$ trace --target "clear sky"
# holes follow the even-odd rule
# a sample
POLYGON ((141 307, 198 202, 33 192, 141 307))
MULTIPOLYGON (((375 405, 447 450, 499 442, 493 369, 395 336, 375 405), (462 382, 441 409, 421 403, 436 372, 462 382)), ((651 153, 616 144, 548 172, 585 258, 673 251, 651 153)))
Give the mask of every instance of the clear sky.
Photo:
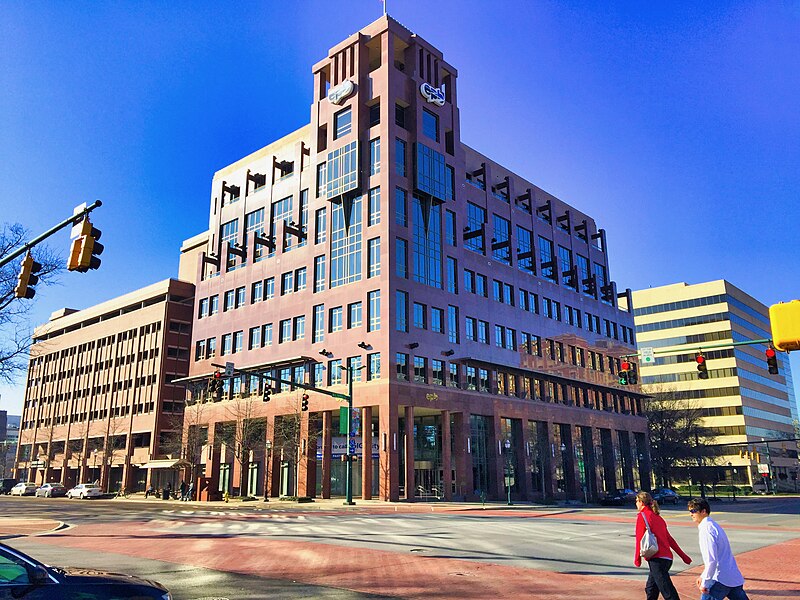
MULTIPOLYGON (((800 2, 625 3, 552 1, 388 0, 389 15, 442 50, 446 60, 458 69, 462 140, 597 220, 607 230, 612 277, 622 289, 725 278, 767 304, 800 298, 800 109, 800 2)), ((382 15, 380 0, 260 2, 30 2, 4 1, 0 23, 0 220, 21 223, 37 234, 68 216, 77 203, 101 199, 105 204, 93 214, 106 248, 100 270, 86 274, 64 273, 59 286, 39 289, 33 318, 39 324, 60 306, 83 308, 176 274, 181 241, 207 228, 211 179, 217 170, 310 121, 312 64, 326 56, 329 48, 382 15)), ((0 387, 0 408, 21 412, 22 387, 0 387)), ((67 232, 52 238, 51 244, 68 252, 67 232)), ((795 380, 800 386, 800 353, 794 353, 795 380)))

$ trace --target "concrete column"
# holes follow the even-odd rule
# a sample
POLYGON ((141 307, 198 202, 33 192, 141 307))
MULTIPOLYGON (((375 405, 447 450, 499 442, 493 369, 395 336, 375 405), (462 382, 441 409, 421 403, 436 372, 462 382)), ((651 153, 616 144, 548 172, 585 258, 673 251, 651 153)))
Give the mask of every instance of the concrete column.
POLYGON ((454 441, 454 460, 456 475, 456 493, 464 499, 472 497, 474 489, 473 480, 471 450, 469 439, 470 435, 469 426, 469 413, 458 412, 454 414, 454 425, 453 429, 454 441))
POLYGON ((332 458, 332 411, 324 411, 322 414, 322 498, 327 499, 331 498, 331 480, 332 458))
POLYGON ((388 400, 379 408, 379 429, 381 438, 379 442, 380 454, 380 466, 379 470, 380 482, 380 496, 382 500, 395 502, 399 500, 399 454, 398 449, 399 439, 398 406, 388 400))
POLYGON ((316 487, 315 483, 316 475, 316 457, 315 442, 310 439, 311 430, 310 423, 310 412, 301 412, 300 421, 300 441, 298 471, 298 496, 314 496, 316 487))
POLYGON ((414 449, 414 434, 413 430, 414 410, 413 406, 406 406, 404 410, 405 428, 405 498, 412 501, 415 497, 414 449))
POLYGON ((362 445, 362 499, 367 500, 372 499, 372 475, 373 471, 372 450, 373 437, 372 434, 372 407, 363 407, 361 417, 362 445))
POLYGON ((489 481, 490 490, 487 491, 490 498, 502 499, 506 497, 505 465, 506 457, 504 445, 505 439, 502 434, 500 427, 501 419, 499 414, 494 414, 489 432, 489 438, 487 446, 487 460, 489 467, 490 483, 489 481))
POLYGON ((272 448, 268 451, 265 449, 264 470, 264 494, 265 498, 276 496, 273 489, 275 482, 274 472, 275 454, 275 419, 274 415, 268 415, 266 418, 265 446, 267 441, 272 448))
POLYGON ((442 460, 443 476, 442 480, 443 492, 443 496, 446 501, 452 501, 452 471, 451 440, 450 411, 445 410, 441 412, 442 428, 442 460))

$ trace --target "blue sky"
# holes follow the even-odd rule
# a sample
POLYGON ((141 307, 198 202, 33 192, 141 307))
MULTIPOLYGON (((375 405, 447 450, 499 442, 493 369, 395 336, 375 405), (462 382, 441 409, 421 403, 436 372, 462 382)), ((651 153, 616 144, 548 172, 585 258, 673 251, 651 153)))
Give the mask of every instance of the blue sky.
MULTIPOLYGON (((800 2, 633 3, 436 1, 388 0, 389 14, 437 47, 458 70, 462 140, 593 217, 608 232, 612 277, 622 289, 725 278, 767 304, 800 298, 800 235, 800 110, 800 2)), ((3 221, 20 222, 37 233, 70 215, 75 204, 100 198, 105 205, 94 214, 106 248, 100 270, 84 274, 66 273, 57 288, 42 288, 35 301, 34 322, 42 322, 60 306, 82 308, 176 274, 181 241, 206 228, 212 173, 309 121, 312 64, 327 55, 327 49, 381 15, 379 0, 286 2, 174 3, 148 2, 4 2, 0 30, 0 203, 3 221)), ((21 387, 0 387, 2 409, 21 411, 21 387)), ((50 244, 67 252, 68 233, 61 233, 50 244)), ((800 386, 800 357, 791 357, 800 386)))

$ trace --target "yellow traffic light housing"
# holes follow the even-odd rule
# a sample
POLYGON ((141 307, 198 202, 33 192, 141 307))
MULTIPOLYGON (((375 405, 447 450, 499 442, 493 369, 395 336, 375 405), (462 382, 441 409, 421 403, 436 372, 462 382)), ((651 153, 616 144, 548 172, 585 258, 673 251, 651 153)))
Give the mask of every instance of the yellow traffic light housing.
POLYGON ((779 303, 771 306, 769 310, 773 342, 775 348, 782 351, 787 351, 800 350, 800 300, 795 300, 785 303, 779 303))
POLYGON ((29 251, 21 262, 21 267, 17 284, 14 289, 14 297, 19 298, 32 299, 35 295, 36 291, 33 286, 37 284, 39 280, 38 273, 42 268, 41 264, 33 260, 32 256, 29 251))
POLYGON ((98 242, 102 234, 101 231, 94 227, 87 216, 81 224, 81 229, 80 236, 73 241, 70 251, 70 256, 68 262, 68 270, 72 271, 85 272, 91 269, 95 269, 99 268, 101 262, 99 255, 104 251, 104 246, 98 242))

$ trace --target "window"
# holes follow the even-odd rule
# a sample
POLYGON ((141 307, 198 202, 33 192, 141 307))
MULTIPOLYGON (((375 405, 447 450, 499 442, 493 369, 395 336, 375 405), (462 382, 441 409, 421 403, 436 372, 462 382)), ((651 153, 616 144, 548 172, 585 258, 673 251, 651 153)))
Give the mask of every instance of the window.
POLYGON ((377 138, 370 140, 370 175, 376 175, 380 173, 381 152, 380 151, 380 138, 377 138))
POLYGON ((368 313, 367 317, 368 321, 367 330, 368 332, 380 330, 381 321, 380 302, 380 290, 376 290, 368 292, 368 313))
POLYGON ((448 305, 448 340, 452 343, 459 343, 460 335, 459 337, 458 318, 459 318, 457 306, 448 305))
POLYGON ((254 327, 250 328, 249 332, 248 349, 252 350, 261 347, 261 327, 259 326, 254 327))
POLYGON ((354 303, 348 304, 348 329, 359 327, 362 325, 362 302, 356 302, 354 303))
POLYGON ((488 297, 488 288, 487 279, 485 275, 480 274, 476 274, 475 285, 475 293, 480 296, 484 297, 488 297))
POLYGON ((503 283, 497 280, 493 280, 493 299, 498 302, 503 302, 503 283))
POLYGON ((368 241, 368 273, 367 277, 370 278, 380 275, 381 270, 380 251, 380 238, 374 238, 369 240, 368 241))
POLYGON ((321 363, 315 363, 313 368, 314 370, 313 375, 314 386, 320 387, 324 385, 324 374, 325 366, 321 363))
POLYGON ((202 318, 208 316, 209 312, 209 298, 200 299, 198 313, 198 318, 202 318))
POLYGON ((263 281, 257 281, 252 284, 251 289, 251 303, 256 303, 262 301, 263 297, 263 281))
POLYGON ((482 320, 477 320, 478 330, 478 342, 489 345, 489 323, 482 320))
POLYGON ((233 309, 235 305, 235 290, 229 290, 224 293, 223 312, 233 309))
POLYGON ((292 319, 285 319, 280 321, 279 328, 279 338, 278 343, 284 343, 292 340, 292 319))
POLYGON ((333 205, 332 211, 330 289, 361 280, 362 254, 362 201, 360 196, 349 201, 345 200, 341 203, 333 205), (345 213, 349 209, 350 218, 345 220, 345 213))
POLYGON ((426 314, 426 306, 422 304, 415 302, 413 304, 413 321, 414 327, 421 329, 427 329, 426 314))
POLYGON ((316 192, 316 198, 322 197, 325 193, 326 175, 326 162, 322 162, 317 165, 316 192))
POLYGON ((408 225, 407 197, 406 191, 398 187, 395 194, 395 210, 396 224, 405 227, 408 225))
POLYGON ((232 246, 237 243, 238 229, 238 219, 234 219, 221 225, 220 230, 220 240, 223 251, 227 254, 226 259, 226 270, 229 271, 235 269, 236 255, 226 251, 229 243, 232 246))
POLYGON ((416 145, 415 180, 416 188, 425 194, 444 202, 447 196, 447 173, 444 155, 429 147, 417 141, 416 145))
POLYGON ((476 341, 476 319, 468 316, 465 319, 465 336, 468 341, 476 341))
POLYGON ((436 385, 445 385, 444 376, 444 365, 443 361, 435 359, 431 359, 432 383, 436 385))
POLYGON ((408 381, 408 355, 403 353, 396 353, 396 375, 398 380, 408 381))
POLYGON ((569 249, 559 245, 558 249, 560 270, 562 275, 562 283, 566 286, 577 290, 577 283, 575 275, 573 272, 573 262, 572 253, 569 249))
POLYGON ((265 284, 264 299, 267 300, 274 298, 275 292, 275 284, 274 277, 270 277, 265 280, 265 284))
POLYGON ((408 295, 406 292, 397 290, 396 295, 396 327, 397 331, 408 332, 408 295))
MULTIPOLYGON (((245 222, 246 240, 249 242, 252 238, 252 236, 256 235, 260 237, 264 237, 264 207, 250 213, 245 216, 245 222)), ((263 257, 263 247, 259 244, 255 244, 253 255, 254 262, 260 261, 263 257)))
POLYGON ((541 276, 557 283, 558 279, 556 271, 556 264, 554 256, 554 246, 552 241, 542 236, 538 236, 541 267, 541 276))
POLYGON ((212 358, 216 356, 216 338, 209 338, 207 341, 207 358, 212 358))
POLYGON ((477 385, 476 368, 471 366, 466 366, 466 390, 477 390, 477 385))
POLYGON ((299 340, 305 338, 305 315, 294 317, 293 322, 293 340, 299 340))
POLYGON ((369 189, 368 212, 368 226, 372 226, 380 223, 381 217, 381 210, 380 187, 369 189))
POLYGON ((442 252, 441 229, 441 209, 439 204, 432 203, 430 199, 423 199, 414 194, 412 203, 413 217, 413 249, 414 279, 429 286, 442 289, 442 252))
MULTIPOLYGON (((282 238, 277 237, 277 231, 281 224, 293 221, 292 207, 292 196, 288 196, 273 203, 271 207, 271 232, 276 236, 276 245, 281 248, 284 252, 289 252, 292 248, 294 237, 284 231, 282 238)), ((269 254, 274 255, 275 250, 270 250, 269 254)))
POLYGON ((401 238, 395 238, 396 258, 395 257, 396 266, 396 276, 406 279, 408 278, 408 246, 407 241, 401 238))
POLYGON ((492 244, 492 255, 495 260, 507 265, 511 265, 510 232, 510 221, 495 214, 493 215, 494 235, 494 240, 492 244))
POLYGON ((320 292, 325 290, 326 280, 326 255, 322 255, 314 258, 314 287, 313 289, 314 293, 320 292))
POLYGON ((330 200, 343 195, 349 191, 357 189, 359 168, 358 163, 358 142, 354 141, 327 154, 326 181, 326 198, 330 200))
POLYGON ((456 217, 454 212, 450 210, 446 210, 445 215, 446 215, 445 226, 445 235, 446 243, 452 246, 456 246, 456 217))
POLYGON ((301 267, 295 271, 295 291, 305 290, 307 285, 307 271, 306 267, 301 267))
POLYGON ((271 323, 263 325, 262 334, 262 343, 264 347, 271 346, 273 341, 273 326, 271 323))
MULTIPOLYGON (((306 233, 308 232, 308 188, 300 191, 300 221, 299 225, 301 230, 306 233)), ((307 237, 298 240, 298 247, 304 247, 307 243, 307 237)))
POLYGON ((578 274, 578 282, 579 288, 586 296, 592 296, 590 282, 589 262, 588 258, 579 254, 576 254, 576 263, 578 274))
POLYGON ((245 305, 245 287, 241 286, 236 289, 235 308, 239 308, 245 305))
POLYGON ((464 269, 464 288, 466 292, 471 293, 475 293, 475 272, 468 269, 464 269))
POLYGON ((324 340, 324 317, 325 313, 324 304, 313 306, 312 326, 313 334, 312 342, 315 343, 320 342, 324 340))
POLYGON ((380 103, 378 102, 369 107, 369 127, 372 127, 376 125, 380 124, 380 103))
POLYGON ((232 352, 235 353, 241 352, 243 348, 243 331, 238 331, 233 333, 233 347, 232 352))
POLYGON ((343 372, 341 359, 330 360, 328 365, 329 377, 329 385, 338 385, 343 382, 342 375, 343 372))
POLYGON ((281 279, 281 296, 292 293, 294 290, 294 272, 290 271, 282 274, 281 279))
POLYGON ((195 361, 201 360, 205 358, 206 348, 206 340, 200 340, 196 342, 195 361))
POLYGON ((340 331, 343 329, 343 307, 339 306, 330 309, 329 318, 329 333, 332 333, 340 331))
POLYGON ((380 379, 381 373, 381 360, 380 353, 372 353, 367 355, 368 369, 367 380, 371 380, 380 379))
POLYGON ((513 286, 507 283, 503 283, 503 302, 510 306, 514 306, 514 295, 513 286))
POLYGON ((423 130, 423 134, 427 137, 437 142, 439 141, 439 129, 438 116, 426 109, 423 109, 423 116, 422 120, 423 130))
POLYGON ((350 133, 352 129, 352 114, 351 109, 349 107, 334 114, 334 139, 338 139, 350 133))
POLYGON ((431 331, 438 333, 444 333, 444 322, 444 313, 443 309, 432 307, 431 310, 431 331))
POLYGON ((460 387, 459 369, 459 365, 455 363, 451 363, 448 365, 449 369, 449 378, 448 385, 451 387, 460 387))
POLYGON ((403 177, 407 176, 406 165, 406 142, 396 137, 395 144, 395 157, 396 175, 403 177))
POLYGON ((465 235, 474 234, 464 240, 464 246, 472 251, 485 254, 485 241, 483 233, 477 233, 483 231, 484 224, 486 221, 486 210, 470 202, 467 202, 467 230, 465 235))
POLYGON ((222 356, 226 355, 231 354, 232 346, 232 334, 228 333, 222 335, 221 342, 221 354, 222 356))
POLYGON ((401 105, 396 103, 395 106, 395 124, 402 128, 406 130, 407 116, 407 108, 401 105))
POLYGON ((327 219, 326 208, 321 208, 315 211, 315 244, 319 244, 325 242, 327 237, 327 219))
POLYGON ((527 272, 531 274, 535 274, 535 263, 533 251, 533 245, 532 241, 533 237, 531 231, 518 225, 517 228, 517 244, 518 248, 517 261, 517 265, 520 270, 527 272))
POLYGON ((414 381, 418 383, 427 383, 427 358, 414 356, 414 381))

